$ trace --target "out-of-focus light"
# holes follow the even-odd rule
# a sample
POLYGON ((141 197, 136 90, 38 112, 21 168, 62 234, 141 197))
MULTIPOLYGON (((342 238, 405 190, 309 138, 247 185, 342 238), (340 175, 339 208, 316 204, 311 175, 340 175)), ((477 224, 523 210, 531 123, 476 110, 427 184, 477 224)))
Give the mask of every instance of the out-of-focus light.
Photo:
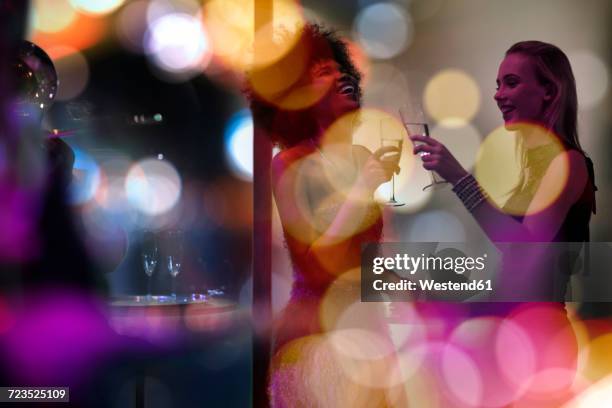
POLYGON ((464 242, 466 238, 466 234, 462 222, 459 221, 457 217, 450 213, 442 210, 435 210, 416 215, 408 232, 407 240, 414 242, 464 242))
POLYGON ((367 54, 374 58, 383 59, 393 58, 401 53, 412 41, 414 30, 412 21, 408 14, 399 6, 395 4, 383 2, 366 7, 360 11, 356 19, 354 30, 360 43, 363 47, 367 54))
POLYGON ((604 334, 592 340, 583 352, 583 358, 586 360, 583 368, 583 375, 588 379, 594 381, 600 380, 608 375, 612 372, 612 355, 610 351, 612 348, 612 334, 604 334))
POLYGON ((472 119, 479 109, 481 97, 479 88, 475 80, 465 72, 457 69, 447 69, 437 73, 427 84, 424 93, 424 104, 427 111, 433 118, 447 126, 461 126, 467 124, 472 119))
POLYGON ((540 303, 526 303, 516 308, 507 319, 522 329, 532 345, 536 371, 524 384, 528 387, 527 392, 534 397, 549 398, 570 388, 576 377, 576 360, 578 353, 575 335, 572 328, 568 323, 565 309, 554 304, 540 303))
POLYGON ((364 104, 367 106, 377 107, 390 112, 397 112, 397 107, 402 105, 406 99, 406 91, 409 87, 403 72, 394 65, 390 63, 376 63, 371 65, 369 73, 364 80, 366 86, 364 86, 364 104))
POLYGON ((146 32, 148 27, 147 16, 149 1, 145 0, 137 0, 126 5, 119 13, 116 23, 116 31, 118 39, 125 48, 131 51, 139 53, 144 51, 143 47, 146 32))
POLYGON ((226 158, 232 172, 238 177, 246 181, 251 181, 253 174, 253 121, 251 115, 246 109, 235 114, 230 120, 225 132, 225 146, 226 158))
MULTIPOLYGON (((487 136, 481 145, 475 168, 475 177, 487 192, 491 200, 499 207, 504 207, 509 198, 512 191, 519 183, 521 171, 521 159, 516 147, 520 137, 518 131, 509 131, 503 125, 487 136)), ((514 208, 506 206, 504 210, 509 213, 516 215, 529 215, 537 213, 549 207, 559 196, 568 183, 569 165, 566 155, 561 157, 565 158, 560 164, 555 183, 546 187, 546 197, 541 197, 536 206, 531 205, 528 209, 520 207, 514 208)), ((529 124, 516 124, 517 128, 521 128, 526 132, 530 133, 531 137, 545 145, 553 145, 552 149, 564 150, 562 144, 557 136, 538 126, 529 124)))
POLYGON ((164 155, 160 153, 160 154, 157 155, 158 160, 162 160, 164 159, 164 155))
POLYGON ((195 0, 152 0, 148 2, 146 16, 148 22, 152 23, 156 20, 166 15, 180 13, 195 16, 201 11, 200 4, 195 0))
POLYGON ((151 23, 145 39, 145 48, 155 65, 167 72, 182 74, 190 72, 196 73, 204 69, 210 61, 211 51, 208 37, 201 22, 196 17, 186 14, 176 13, 163 16, 151 23))
POLYGON ((8 304, 4 298, 0 297, 0 335, 2 335, 11 329, 11 328, 15 322, 14 316, 8 304))
POLYGON ((599 56, 589 50, 581 50, 569 54, 568 58, 570 59, 575 77, 577 90, 578 101, 580 109, 589 109, 595 107, 603 100, 609 89, 609 72, 606 65, 599 56))
POLYGON ((475 176, 487 192, 490 198, 501 208, 509 197, 509 193, 517 184, 519 180, 521 168, 520 163, 520 157, 516 153, 517 136, 513 132, 509 131, 503 126, 496 129, 487 136, 483 141, 475 167, 475 176))
POLYGON ((156 159, 146 159, 139 162, 132 167, 128 173, 125 182, 125 189, 127 197, 132 206, 144 213, 150 215, 159 215, 168 211, 175 206, 180 197, 182 188, 181 180, 179 175, 175 168, 167 161, 160 161, 156 159))
POLYGON ((27 383, 46 384, 56 380, 62 383, 71 383, 94 374, 94 367, 102 361, 106 361, 121 345, 120 340, 109 328, 104 315, 104 306, 101 300, 94 299, 91 295, 54 287, 45 291, 38 291, 35 296, 25 297, 15 314, 16 322, 12 330, 3 336, 4 363, 13 367, 11 375, 27 383))
POLYGON ((112 213, 123 213, 129 209, 129 205, 126 198, 124 185, 125 181, 125 176, 134 163, 126 157, 118 155, 116 156, 98 159, 100 170, 100 182, 94 197, 99 206, 112 213))
POLYGON ((449 127, 441 125, 435 126, 431 132, 431 136, 446 146, 464 168, 469 169, 473 167, 476 161, 481 141, 481 137, 479 132, 471 123, 466 125, 457 127, 449 127))
POLYGON ((536 351, 527 333, 510 319, 502 321, 495 336, 495 352, 497 361, 504 378, 514 385, 519 386, 519 389, 525 389, 536 370, 536 351))
POLYGON ((477 407, 483 406, 482 404, 484 389, 482 375, 477 364, 473 361, 469 355, 457 347, 448 344, 443 350, 441 356, 441 372, 446 384, 453 398, 459 402, 458 406, 477 407))
POLYGON ((265 67, 278 60, 293 48, 300 38, 301 29, 304 23, 301 7, 296 0, 272 0, 274 12, 273 25, 268 24, 255 32, 254 25, 254 0, 213 0, 206 3, 203 15, 207 29, 210 34, 215 54, 229 67, 239 72, 243 72, 248 69, 265 67), (258 52, 254 52, 255 44, 258 44, 258 52))
POLYGON ((612 399, 612 375, 608 375, 607 377, 592 385, 571 401, 561 407, 563 408, 608 408, 612 399))
POLYGON ((95 160, 83 150, 77 147, 71 146, 75 155, 75 160, 73 168, 73 179, 70 188, 70 199, 73 204, 82 204, 92 199, 100 184, 100 170, 95 160))
POLYGON ((58 59, 54 58, 54 64, 58 74, 59 86, 57 95, 57 99, 64 101, 72 99, 80 95, 87 85, 89 78, 89 65, 85 56, 75 49, 70 47, 59 46, 52 48, 49 55, 62 55, 58 59))
POLYGON ((92 14, 106 14, 111 12, 115 10, 121 6, 124 2, 124 0, 70 0, 70 2, 73 6, 73 7, 82 12, 92 14))
POLYGON ((68 0, 58 0, 54 1, 44 0, 35 0, 32 9, 33 17, 32 21, 35 29, 43 32, 47 32, 51 33, 61 31, 70 25, 75 19, 77 15, 74 9, 71 5, 68 0))
MULTIPOLYGON (((78 13, 75 19, 68 25, 58 31, 50 32, 39 30, 34 31, 31 36, 31 41, 35 43, 45 50, 50 50, 56 46, 54 53, 49 52, 50 57, 57 59, 65 55, 56 52, 65 49, 57 46, 60 45, 82 51, 98 43, 105 36, 108 25, 108 20, 94 16, 78 13)), ((49 4, 54 4, 50 1, 49 4)))
MULTIPOLYGON (((479 407, 500 407, 508 405, 524 392, 524 388, 507 380, 504 376, 505 371, 499 365, 500 361, 496 357, 496 350, 493 345, 500 327, 503 323, 503 319, 495 317, 481 317, 464 321, 454 329, 450 337, 451 344, 468 353, 478 368, 481 374, 483 392, 479 407)), ((450 377, 449 382, 454 381, 450 377)))

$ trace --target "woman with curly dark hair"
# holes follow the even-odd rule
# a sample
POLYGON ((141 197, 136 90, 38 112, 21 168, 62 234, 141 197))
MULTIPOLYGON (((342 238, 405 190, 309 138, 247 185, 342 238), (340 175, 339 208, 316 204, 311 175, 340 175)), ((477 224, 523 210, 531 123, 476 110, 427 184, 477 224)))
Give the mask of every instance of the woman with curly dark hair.
POLYGON ((382 230, 381 210, 373 198, 374 191, 398 170, 396 162, 380 160, 383 155, 397 152, 395 147, 384 147, 372 153, 366 148, 352 143, 353 128, 358 121, 361 103, 360 74, 351 60, 345 43, 332 32, 313 24, 307 24, 296 47, 282 60, 262 72, 250 75, 248 94, 253 115, 281 150, 272 160, 272 183, 274 195, 292 262, 294 279, 290 299, 275 326, 274 356, 270 372, 270 395, 273 406, 354 406, 364 397, 362 402, 377 406, 389 404, 388 385, 379 381, 375 388, 365 386, 356 376, 381 379, 389 370, 388 359, 378 358, 367 362, 338 353, 337 345, 347 341, 359 350, 359 337, 354 330, 370 334, 376 338, 381 349, 390 346, 378 308, 373 306, 361 315, 359 324, 339 329, 340 316, 359 300, 359 272, 361 244, 380 241, 382 230), (297 72, 301 72, 286 85, 269 92, 260 84, 297 72), (353 373, 346 372, 347 364, 353 367, 353 373))

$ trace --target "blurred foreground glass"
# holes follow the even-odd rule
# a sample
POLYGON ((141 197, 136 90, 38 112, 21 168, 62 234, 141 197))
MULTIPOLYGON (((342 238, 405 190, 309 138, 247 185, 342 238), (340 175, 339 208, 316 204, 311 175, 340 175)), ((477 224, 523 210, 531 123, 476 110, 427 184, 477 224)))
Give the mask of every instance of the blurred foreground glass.
POLYGON ((164 233, 164 238, 167 263, 167 268, 172 280, 171 285, 171 295, 173 299, 176 299, 176 278, 181 270, 183 259, 183 232, 179 230, 169 230, 164 233))
MULTIPOLYGON (((380 119, 380 133, 381 147, 388 147, 386 146, 396 147, 399 151, 387 153, 381 156, 381 161, 385 168, 391 168, 393 169, 398 166, 401 155, 403 144, 403 139, 404 135, 398 134, 393 125, 393 119, 380 119)), ((395 171, 393 171, 391 178, 391 192, 389 200, 384 205, 395 207, 402 206, 406 204, 397 201, 395 197, 395 171)))
POLYGON ((145 231, 143 235, 141 249, 141 254, 144 272, 147 276, 147 297, 150 298, 151 294, 151 279, 157 265, 159 258, 159 250, 155 233, 150 231, 145 231))

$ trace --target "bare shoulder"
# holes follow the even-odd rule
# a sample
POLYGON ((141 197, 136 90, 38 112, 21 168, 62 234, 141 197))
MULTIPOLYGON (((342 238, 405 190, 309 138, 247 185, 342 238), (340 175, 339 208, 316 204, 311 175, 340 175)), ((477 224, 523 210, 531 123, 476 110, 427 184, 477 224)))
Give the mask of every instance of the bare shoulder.
POLYGON ((284 174, 287 170, 289 168, 296 163, 310 156, 313 149, 303 145, 298 145, 284 150, 282 150, 273 157, 271 165, 271 170, 273 178, 277 178, 284 174))
POLYGON ((563 192, 572 199, 576 199, 583 191, 588 179, 588 172, 585 157, 582 153, 576 150, 567 150, 556 156, 551 162, 542 180, 542 185, 554 185, 560 183, 564 184, 563 192))
POLYGON ((547 172, 552 176, 559 177, 561 171, 569 172, 568 176, 572 178, 585 179, 588 177, 588 172, 585 157, 582 153, 576 150, 567 150, 556 156, 551 162, 547 172))

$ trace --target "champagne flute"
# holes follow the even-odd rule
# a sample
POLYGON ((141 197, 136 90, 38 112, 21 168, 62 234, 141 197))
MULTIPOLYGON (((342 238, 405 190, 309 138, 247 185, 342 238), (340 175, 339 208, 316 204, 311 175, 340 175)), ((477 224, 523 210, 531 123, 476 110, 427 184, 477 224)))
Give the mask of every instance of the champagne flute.
MULTIPOLYGON (((428 124, 424 122, 412 122, 407 118, 406 114, 401 108, 399 112, 403 124, 409 136, 418 135, 430 137, 428 124)), ((434 188, 445 185, 449 182, 439 177, 435 171, 430 171, 431 179, 431 183, 422 188, 425 190, 431 187, 434 188)), ((422 152, 418 155, 422 157, 430 153, 422 152)))
POLYGON ((176 278, 181 271, 183 252, 182 233, 178 230, 174 230, 166 232, 166 242, 168 246, 167 263, 167 268, 171 278, 171 297, 176 301, 177 297, 176 292, 176 278))
MULTIPOLYGON (((386 153, 380 158, 386 168, 395 168, 399 163, 403 145, 403 135, 397 133, 397 129, 393 127, 392 119, 382 119, 380 122, 380 129, 381 147, 391 146, 395 147, 399 150, 395 152, 386 153)), ((397 207, 405 205, 405 203, 398 202, 395 197, 395 172, 393 172, 391 178, 391 192, 389 200, 384 204, 388 206, 397 207)))
POLYGON ((151 299, 151 279, 157 265, 159 257, 159 250, 154 232, 147 231, 143 234, 141 250, 141 254, 144 272, 147 276, 147 299, 151 299))

